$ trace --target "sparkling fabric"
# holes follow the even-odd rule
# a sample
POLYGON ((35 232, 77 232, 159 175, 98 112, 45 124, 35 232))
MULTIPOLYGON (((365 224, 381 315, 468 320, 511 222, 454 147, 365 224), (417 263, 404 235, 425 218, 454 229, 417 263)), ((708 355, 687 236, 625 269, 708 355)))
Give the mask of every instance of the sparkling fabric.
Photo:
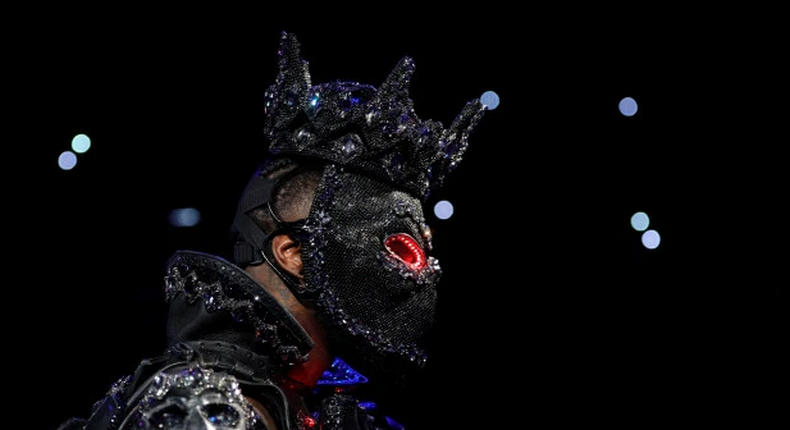
POLYGON ((289 363, 303 361, 313 345, 312 341, 300 326, 265 289, 240 268, 220 257, 195 251, 182 250, 174 253, 167 263, 164 281, 165 296, 170 305, 168 332, 168 343, 174 343, 204 333, 216 333, 225 332, 234 336, 233 342, 242 343, 250 349, 282 358, 289 363), (206 316, 197 316, 192 308, 205 309, 206 316))
POLYGON ((435 286, 440 277, 441 270, 437 259, 428 255, 426 265, 415 268, 398 258, 385 245, 385 241, 391 234, 406 233, 416 239, 424 249, 431 250, 429 229, 425 221, 419 200, 386 184, 362 175, 344 172, 342 168, 329 166, 315 198, 311 212, 302 234, 304 270, 307 288, 318 296, 316 302, 322 315, 350 336, 354 354, 396 355, 420 366, 425 363, 426 355, 420 344, 422 337, 433 324, 437 296, 435 286))
POLYGON ((264 430, 268 428, 259 414, 243 396, 238 382, 232 375, 216 372, 212 369, 195 366, 173 373, 163 372, 157 375, 137 405, 135 411, 121 427, 122 430, 264 430))
POLYGON ((340 81, 312 85, 307 62, 302 59, 298 42, 293 34, 283 33, 280 48, 280 70, 275 83, 268 88, 265 94, 266 119, 264 132, 270 144, 270 153, 314 157, 359 171, 407 191, 420 199, 426 199, 432 191, 442 186, 446 175, 456 169, 468 147, 468 137, 486 110, 486 106, 478 99, 470 100, 447 129, 439 121, 421 120, 416 114, 408 90, 416 66, 410 57, 403 57, 378 88, 366 84, 340 81))
MULTIPOLYGON (((323 177, 306 222, 295 234, 301 242, 305 281, 304 286, 285 281, 299 299, 316 303, 318 316, 329 326, 330 349, 367 374, 386 369, 386 373, 407 374, 412 367, 423 368, 427 359, 423 339, 434 323, 437 294, 435 287, 442 273, 438 262, 431 254, 431 234, 424 218, 422 205, 460 163, 468 147, 468 137, 488 108, 477 98, 468 101, 449 127, 433 120, 422 120, 415 112, 409 89, 415 68, 412 58, 404 56, 378 86, 340 80, 313 85, 307 61, 302 58, 300 45, 293 34, 283 32, 280 40, 278 76, 266 90, 264 134, 273 157, 317 160, 324 165, 323 177), (387 239, 400 238, 397 244, 387 239)), ((266 243, 249 243, 259 254, 266 243)), ((259 234, 246 234, 244 241, 266 236, 259 234)), ((245 192, 241 200, 248 209, 250 196, 245 192)), ((269 202, 260 201, 257 208, 269 202)))

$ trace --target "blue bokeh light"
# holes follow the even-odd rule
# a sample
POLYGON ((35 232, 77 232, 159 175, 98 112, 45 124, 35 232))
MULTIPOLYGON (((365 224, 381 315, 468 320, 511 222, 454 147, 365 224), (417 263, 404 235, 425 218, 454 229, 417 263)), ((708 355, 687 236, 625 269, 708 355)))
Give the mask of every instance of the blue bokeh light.
POLYGON ((619 109, 621 113, 625 116, 630 117, 636 114, 638 110, 638 106, 636 101, 631 97, 624 97, 619 103, 619 109))
POLYGON ((201 219, 201 214, 196 208, 180 208, 179 209, 175 209, 170 212, 169 219, 170 224, 176 227, 192 227, 198 224, 201 219))
POLYGON ((661 242, 661 237, 659 233, 655 230, 646 230, 642 235, 641 239, 644 246, 649 249, 657 249, 661 242))
POLYGON ((442 219, 449 219, 453 215, 454 211, 454 207, 450 202, 446 200, 438 201, 434 206, 434 213, 437 218, 442 219))
POLYGON ((500 102, 499 96, 496 92, 492 91, 486 91, 481 95, 480 100, 486 106, 488 110, 493 110, 497 108, 500 102))
POLYGON ((67 171, 72 169, 76 166, 77 162, 77 157, 75 153, 71 151, 64 151, 59 155, 58 160, 58 166, 63 170, 67 170, 67 171))

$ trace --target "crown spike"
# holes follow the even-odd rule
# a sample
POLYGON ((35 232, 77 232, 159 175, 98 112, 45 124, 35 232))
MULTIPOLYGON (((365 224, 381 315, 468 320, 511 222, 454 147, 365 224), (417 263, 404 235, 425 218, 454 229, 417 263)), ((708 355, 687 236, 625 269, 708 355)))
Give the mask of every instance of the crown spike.
POLYGON ((420 119, 415 113, 409 89, 415 68, 413 59, 408 56, 402 57, 378 89, 369 85, 348 81, 335 81, 311 85, 307 62, 302 60, 296 38, 291 34, 283 33, 280 51, 280 71, 275 82, 266 91, 266 115, 264 131, 272 154, 305 156, 316 158, 350 168, 389 183, 414 195, 424 201, 434 191, 442 186, 445 176, 457 166, 466 150, 468 136, 487 109, 478 98, 470 101, 446 130, 439 121, 420 119))
POLYGON ((282 32, 278 51, 279 59, 279 71, 275 82, 266 90, 265 97, 266 129, 271 130, 280 127, 291 120, 308 98, 308 91, 311 86, 311 77, 309 71, 309 63, 301 58, 300 45, 294 34, 282 32))
POLYGON ((392 98, 404 101, 409 99, 409 90, 411 79, 415 69, 414 61, 411 57, 405 56, 399 61, 390 73, 385 81, 379 86, 378 99, 392 98))
POLYGON ((441 149, 445 156, 443 159, 445 162, 444 170, 449 173, 456 169, 468 146, 468 138, 470 133, 477 125, 487 108, 479 99, 474 99, 466 103, 462 110, 455 118, 452 123, 444 132, 443 139, 441 139, 441 149))
POLYGON ((311 85, 311 77, 309 71, 309 63, 301 58, 301 48, 299 43, 295 36, 291 33, 283 32, 281 37, 279 51, 279 65, 280 75, 277 80, 299 86, 299 89, 305 93, 311 85))

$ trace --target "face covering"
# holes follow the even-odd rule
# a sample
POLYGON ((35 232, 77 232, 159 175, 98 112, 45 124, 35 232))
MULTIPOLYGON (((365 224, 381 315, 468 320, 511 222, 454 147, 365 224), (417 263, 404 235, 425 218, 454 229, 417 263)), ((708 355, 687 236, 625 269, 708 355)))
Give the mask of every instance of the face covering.
POLYGON ((427 359, 421 342, 434 323, 437 297, 436 287, 441 271, 438 260, 430 255, 431 243, 430 231, 425 221, 420 201, 411 195, 369 177, 346 171, 331 164, 326 169, 312 206, 310 215, 297 237, 303 247, 305 290, 296 295, 313 299, 319 317, 330 326, 330 346, 352 365, 370 371, 372 359, 396 360, 408 367, 422 367, 427 359))

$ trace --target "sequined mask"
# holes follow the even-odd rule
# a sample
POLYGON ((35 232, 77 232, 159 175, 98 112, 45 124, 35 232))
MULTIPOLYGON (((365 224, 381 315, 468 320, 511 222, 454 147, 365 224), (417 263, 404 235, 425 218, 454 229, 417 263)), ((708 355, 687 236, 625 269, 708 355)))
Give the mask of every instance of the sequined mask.
MULTIPOLYGON (((308 218, 296 234, 302 244, 305 281, 305 287, 286 282, 298 297, 316 303, 319 315, 334 329, 329 333, 334 345, 342 345, 348 361, 356 368, 360 363, 351 356, 375 359, 393 357, 410 364, 424 365, 426 357, 420 341, 434 322, 437 293, 435 287, 441 272, 438 261, 430 255, 431 240, 422 207, 433 191, 441 187, 446 176, 456 169, 467 149, 469 135, 487 109, 479 99, 469 100, 447 129, 438 121, 419 119, 408 92, 415 65, 410 57, 403 57, 379 87, 343 80, 312 85, 307 62, 302 59, 299 44, 293 34, 282 33, 279 54, 279 71, 276 81, 266 89, 264 134, 273 157, 307 159, 324 164, 324 172, 308 218)), ((251 223, 245 214, 270 202, 272 186, 259 186, 254 177, 242 196, 233 231, 236 236, 235 262, 241 265, 262 263, 256 257, 264 254, 269 236, 251 223)))
POLYGON ((298 292, 298 296, 308 294, 314 297, 320 316, 347 334, 356 353, 399 356, 407 362, 423 365, 427 357, 419 342, 434 323, 437 293, 435 287, 442 273, 438 260, 430 255, 431 247, 430 230, 424 219, 420 201, 411 195, 369 177, 347 172, 331 164, 326 169, 304 229, 297 236, 303 245, 305 291, 298 292))

